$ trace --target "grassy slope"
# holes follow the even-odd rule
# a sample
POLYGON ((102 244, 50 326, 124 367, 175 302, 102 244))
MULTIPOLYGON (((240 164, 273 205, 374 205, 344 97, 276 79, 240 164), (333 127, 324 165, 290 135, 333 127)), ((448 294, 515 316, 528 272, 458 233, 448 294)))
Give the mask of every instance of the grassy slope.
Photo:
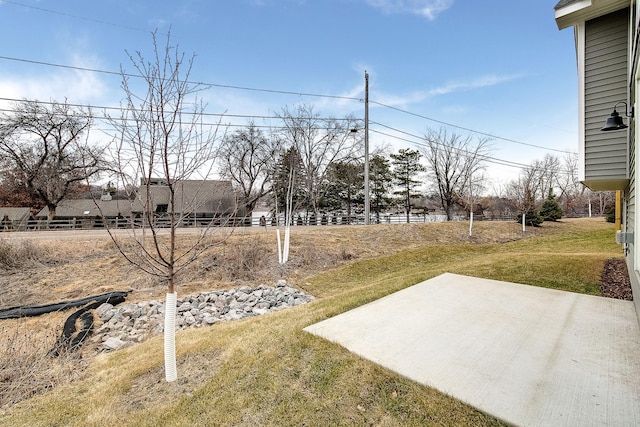
POLYGON ((500 425, 498 421, 434 390, 416 384, 360 358, 338 346, 303 332, 304 327, 446 271, 598 295, 598 283, 603 264, 608 257, 621 257, 620 247, 615 244, 611 225, 591 221, 586 226, 558 225, 558 234, 500 244, 434 244, 391 255, 359 260, 312 277, 304 283, 304 289, 320 298, 313 303, 264 316, 181 333, 177 337, 179 380, 168 385, 163 379, 161 336, 115 353, 100 356, 93 361, 83 380, 22 403, 0 416, 0 425, 133 425, 312 425, 500 425))

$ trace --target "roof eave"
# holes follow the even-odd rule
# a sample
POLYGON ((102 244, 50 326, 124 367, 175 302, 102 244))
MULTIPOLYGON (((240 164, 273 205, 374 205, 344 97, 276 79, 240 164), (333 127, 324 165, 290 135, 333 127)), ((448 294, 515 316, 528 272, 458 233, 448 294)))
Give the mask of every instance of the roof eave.
POLYGON ((555 10, 555 18, 557 26, 561 30, 613 12, 630 6, 632 0, 577 0, 555 10))

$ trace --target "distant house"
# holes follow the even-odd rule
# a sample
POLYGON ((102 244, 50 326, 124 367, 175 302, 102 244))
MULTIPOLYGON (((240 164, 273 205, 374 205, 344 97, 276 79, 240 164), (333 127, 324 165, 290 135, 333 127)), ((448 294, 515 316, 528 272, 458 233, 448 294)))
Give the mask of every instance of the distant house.
POLYGON ((0 207, 0 225, 2 228, 2 230, 16 230, 25 228, 29 219, 31 215, 31 209, 28 207, 0 207))
POLYGON ((637 183, 640 170, 640 163, 636 162, 640 151, 636 143, 640 129, 636 126, 634 117, 640 94, 640 24, 640 4, 634 0, 561 0, 555 7, 555 19, 559 29, 574 28, 578 80, 580 181, 593 190, 616 190, 621 196, 621 231, 618 235, 618 241, 623 244, 632 287, 636 310, 640 320, 640 251, 637 247, 640 242, 640 232, 634 232, 640 221, 640 210, 636 206, 640 196, 640 187, 637 183))
MULTIPOLYGON (((79 228, 84 228, 99 227, 103 225, 103 219, 109 220, 114 223, 119 220, 123 227, 131 217, 135 217, 135 212, 143 210, 137 201, 123 200, 113 200, 109 197, 104 197, 99 200, 87 199, 74 199, 64 200, 57 206, 55 219, 59 221, 68 221, 73 226, 79 228)), ((49 209, 46 207, 36 214, 36 219, 45 221, 48 217, 49 209)))
MULTIPOLYGON (((160 179, 155 179, 147 185, 142 185, 133 200, 113 200, 107 196, 95 201, 91 199, 77 199, 63 200, 56 208, 56 220, 69 222, 69 226, 81 228, 100 227, 106 220, 112 225, 124 226, 133 222, 140 225, 149 217, 153 218, 156 224, 166 224, 170 213, 177 214, 183 226, 207 224, 213 220, 238 215, 235 195, 230 181, 192 180, 182 181, 177 184, 173 207, 171 200, 169 187, 160 179)), ((46 207, 36 215, 36 219, 46 220, 49 213, 46 207)))
MULTIPOLYGON (((146 206, 158 217, 166 216, 170 212, 187 218, 191 218, 200 221, 205 221, 209 219, 233 216, 242 216, 244 212, 238 212, 236 196, 230 181, 208 180, 187 180, 178 182, 175 187, 174 205, 171 204, 171 196, 169 188, 161 179, 154 179, 147 185, 143 182, 139 190, 137 199, 139 208, 146 206)), ((145 213, 140 210, 133 213, 145 213)))

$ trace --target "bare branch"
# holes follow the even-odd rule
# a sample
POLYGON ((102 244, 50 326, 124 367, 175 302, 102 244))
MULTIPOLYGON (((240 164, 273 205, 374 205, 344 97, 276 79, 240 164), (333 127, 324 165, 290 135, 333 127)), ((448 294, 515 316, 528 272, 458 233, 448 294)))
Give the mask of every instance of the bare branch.
POLYGON ((441 202, 442 207, 446 214, 448 220, 453 219, 453 208, 465 195, 471 191, 474 184, 473 177, 478 175, 485 167, 483 162, 488 156, 490 140, 486 138, 474 139, 470 136, 464 137, 455 133, 449 133, 441 128, 438 132, 430 131, 424 137, 426 146, 422 151, 429 165, 428 174, 437 189, 441 202))
POLYGON ((16 170, 20 172, 27 187, 36 193, 48 208, 50 220, 54 218, 57 205, 66 197, 76 184, 99 173, 104 167, 103 158, 101 149, 88 143, 88 139, 82 140, 83 135, 87 138, 93 121, 91 111, 84 111, 70 107, 67 103, 40 103, 36 101, 22 101, 13 105, 13 113, 0 116, 0 155, 16 170))
POLYGON ((195 56, 187 57, 172 45, 169 33, 164 45, 160 47, 155 32, 153 38, 153 51, 149 62, 141 52, 128 53, 132 65, 145 83, 132 82, 122 67, 122 86, 125 96, 120 117, 110 117, 110 123, 115 129, 112 154, 118 187, 137 189, 132 195, 131 210, 139 215, 138 223, 133 223, 124 239, 111 229, 110 234, 124 257, 143 271, 166 280, 168 292, 173 293, 177 274, 211 244, 206 238, 215 218, 211 217, 203 230, 195 235, 188 245, 178 245, 177 228, 186 220, 197 222, 197 216, 205 211, 226 221, 236 210, 235 198, 230 187, 225 187, 224 183, 210 180, 217 153, 219 124, 206 126, 203 116, 205 107, 198 94, 208 87, 189 82, 195 56))

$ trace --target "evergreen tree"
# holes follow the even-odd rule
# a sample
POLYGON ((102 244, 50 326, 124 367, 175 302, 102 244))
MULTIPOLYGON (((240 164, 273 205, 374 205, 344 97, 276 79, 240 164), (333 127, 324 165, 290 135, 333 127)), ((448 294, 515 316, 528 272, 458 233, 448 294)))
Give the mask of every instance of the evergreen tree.
POLYGON ((410 223, 411 200, 420 197, 420 193, 415 193, 414 189, 422 183, 415 178, 417 174, 425 170, 424 166, 420 164, 421 153, 416 150, 404 149, 400 149, 398 154, 391 154, 391 161, 394 167, 392 175, 394 182, 399 189, 393 193, 401 196, 405 208, 407 223, 410 223))
POLYGON ((560 205, 556 199, 551 187, 549 190, 547 199, 543 203, 540 210, 540 215, 544 221, 556 221, 560 219, 563 215, 563 211, 560 205))
POLYGON ((605 217, 606 222, 611 223, 615 223, 616 212, 615 211, 615 207, 612 207, 606 212, 605 217))
MULTIPOLYGON (((533 209, 527 212, 525 216, 525 225, 537 227, 541 225, 544 221, 543 217, 539 214, 541 213, 537 210, 533 209)), ((518 214, 517 221, 521 223, 522 221, 522 214, 518 214)))
POLYGON ((346 208, 347 216, 347 223, 351 223, 352 207, 356 204, 360 204, 363 202, 364 178, 364 165, 360 162, 356 162, 338 161, 330 165, 328 174, 329 182, 329 188, 327 192, 327 196, 328 202, 340 209, 346 208))
POLYGON ((522 221, 522 216, 525 215, 525 225, 533 226, 535 227, 540 226, 544 220, 540 215, 539 211, 535 209, 535 205, 532 192, 527 188, 525 188, 525 193, 524 198, 523 205, 525 212, 518 215, 516 220, 521 223, 522 221))
POLYGON ((380 213, 390 205, 391 201, 389 194, 393 180, 389 158, 388 159, 380 155, 374 155, 370 160, 370 174, 369 172, 370 179, 371 207, 376 216, 376 222, 380 224, 380 213))

